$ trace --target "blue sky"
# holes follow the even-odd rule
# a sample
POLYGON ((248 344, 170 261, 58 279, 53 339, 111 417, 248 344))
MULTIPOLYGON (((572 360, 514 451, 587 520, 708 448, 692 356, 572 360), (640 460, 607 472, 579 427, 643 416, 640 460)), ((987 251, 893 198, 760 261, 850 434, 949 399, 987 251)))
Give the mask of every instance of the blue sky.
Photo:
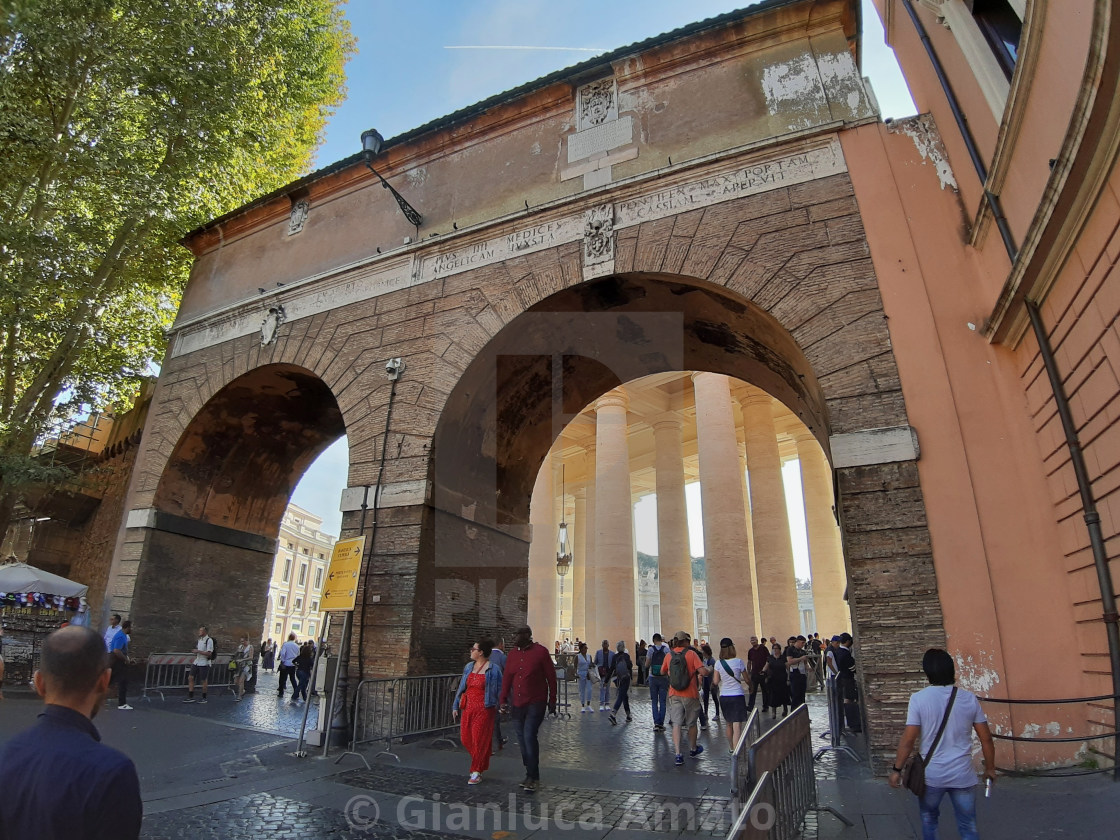
MULTIPOLYGON (((570 0, 562 4, 540 0, 412 0, 351 0, 345 10, 359 49, 347 66, 348 96, 327 125, 325 141, 315 157, 316 169, 360 152, 360 134, 372 126, 387 139, 516 86, 605 52, 750 4, 739 2, 659 0, 570 0), (529 49, 477 49, 473 47, 533 47, 529 49)), ((880 20, 869 0, 863 0, 863 73, 870 78, 884 117, 902 117, 916 113, 891 50, 885 46, 880 20)), ((324 519, 323 531, 337 536, 341 518, 336 504, 346 483, 348 462, 344 438, 325 452, 308 470, 293 495, 294 502, 324 519)), ((636 514, 639 550, 656 553, 654 506, 647 502, 636 514)), ((693 554, 703 554, 698 486, 689 491, 689 517, 693 554)), ((798 524, 794 525, 795 552, 798 556, 799 576, 808 576, 804 548, 798 544, 798 524)), ((788 488, 787 496, 800 498, 800 484, 788 488)))

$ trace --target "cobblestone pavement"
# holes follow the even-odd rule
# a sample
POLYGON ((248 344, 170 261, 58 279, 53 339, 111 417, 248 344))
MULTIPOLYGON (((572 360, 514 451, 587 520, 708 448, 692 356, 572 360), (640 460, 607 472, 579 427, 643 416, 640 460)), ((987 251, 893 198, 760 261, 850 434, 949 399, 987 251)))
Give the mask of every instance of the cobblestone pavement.
MULTIPOLYGON (((220 723, 251 728, 284 736, 297 737, 303 714, 303 707, 290 705, 291 695, 290 685, 283 699, 277 696, 278 674, 259 671, 256 693, 247 693, 242 701, 236 701, 230 692, 210 692, 207 704, 181 702, 185 695, 182 691, 166 693, 166 700, 161 701, 158 694, 151 696, 151 706, 165 711, 213 720, 220 723)), ((311 706, 308 712, 307 729, 312 730, 317 724, 319 697, 310 697, 311 706)), ((149 705, 134 698, 131 704, 140 709, 149 705)), ((196 690, 196 699, 201 695, 196 690)))
POLYGON ((265 836, 271 840, 307 840, 311 838, 339 838, 343 840, 403 840, 407 838, 414 840, 454 840, 454 835, 410 829, 397 824, 378 822, 364 822, 353 828, 344 813, 267 793, 258 793, 213 804, 145 817, 141 833, 143 840, 262 840, 265 836))
POLYGON ((574 822, 586 826, 627 828, 676 833, 683 832, 725 835, 730 824, 727 799, 714 796, 692 797, 672 797, 639 791, 593 790, 543 784, 536 793, 526 794, 512 781, 487 779, 481 785, 470 787, 465 785, 463 776, 377 764, 370 770, 361 769, 343 774, 338 781, 361 789, 414 797, 418 800, 400 815, 415 813, 431 817, 433 803, 442 803, 445 808, 466 806, 472 812, 495 809, 503 814, 500 825, 513 826, 520 821, 530 823, 544 819, 574 822))

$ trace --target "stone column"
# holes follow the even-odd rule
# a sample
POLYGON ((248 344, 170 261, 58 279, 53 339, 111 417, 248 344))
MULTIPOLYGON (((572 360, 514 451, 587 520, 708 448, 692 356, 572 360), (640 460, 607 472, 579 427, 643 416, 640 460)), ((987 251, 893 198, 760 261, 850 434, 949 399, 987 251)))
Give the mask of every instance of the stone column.
POLYGON ((707 574, 708 622, 710 637, 730 636, 738 645, 757 632, 750 570, 743 489, 728 378, 720 374, 704 372, 693 374, 697 423, 697 438, 707 574))
POLYGON ((761 632, 783 639, 800 631, 800 616, 797 603, 796 582, 789 522, 772 408, 772 398, 767 394, 752 388, 741 392, 748 465, 757 580, 759 593, 761 632))
POLYGON ((814 630, 828 636, 852 629, 848 606, 843 597, 846 586, 846 577, 840 531, 833 513, 833 490, 829 464, 816 438, 808 430, 795 436, 801 474, 810 558, 815 620, 814 630))
POLYGON ((585 487, 586 527, 585 531, 584 612, 584 635, 580 638, 588 643, 589 651, 594 651, 601 642, 598 613, 600 584, 596 548, 597 531, 596 526, 597 495, 595 480, 596 462, 596 450, 593 443, 586 448, 587 463, 585 474, 589 477, 585 487))
POLYGON ((754 605, 756 618, 760 613, 759 594, 757 576, 756 554, 754 540, 752 514, 750 503, 750 491, 747 470, 745 434, 745 424, 739 399, 733 391, 732 397, 734 413, 736 422, 737 447, 740 460, 740 473, 743 478, 743 490, 750 570, 754 605))
POLYGON ((527 621, 533 631, 534 639, 552 651, 556 636, 557 614, 557 579, 555 559, 556 530, 553 485, 553 457, 550 451, 538 473, 531 499, 530 520, 532 531, 529 558, 527 621))
POLYGON ((672 413, 652 423, 654 434, 660 616, 661 633, 670 635, 681 629, 691 629, 695 621, 685 490, 685 480, 682 449, 681 419, 672 413))
POLYGON ((596 473, 595 556, 598 582, 596 601, 597 612, 595 626, 600 637, 608 639, 612 647, 620 640, 626 641, 628 647, 632 646, 636 630, 634 549, 633 544, 630 469, 627 436, 627 416, 628 400, 623 390, 619 387, 600 398, 596 405, 596 473))
POLYGON ((570 577, 572 588, 572 642, 577 638, 586 641, 586 603, 585 599, 586 589, 588 553, 587 506, 587 489, 582 487, 574 491, 574 521, 571 527, 571 535, 573 550, 573 568, 570 577))

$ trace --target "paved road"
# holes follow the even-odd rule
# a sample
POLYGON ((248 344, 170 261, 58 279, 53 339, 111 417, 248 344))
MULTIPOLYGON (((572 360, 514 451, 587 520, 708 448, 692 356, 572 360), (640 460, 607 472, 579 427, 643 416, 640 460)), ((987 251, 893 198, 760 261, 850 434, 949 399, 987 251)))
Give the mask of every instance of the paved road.
MULTIPOLYGON (((495 758, 482 786, 466 787, 467 758, 461 749, 429 739, 393 747, 398 759, 367 752, 370 770, 354 755, 340 761, 293 757, 293 733, 302 710, 278 702, 273 677, 264 676, 259 694, 239 704, 219 694, 204 706, 176 701, 139 703, 135 712, 118 712, 113 702, 95 719, 105 742, 128 752, 138 764, 145 803, 144 839, 260 840, 264 832, 279 838, 491 838, 608 837, 612 839, 725 836, 729 760, 723 733, 714 726, 700 736, 707 751, 681 768, 673 766, 668 734, 653 733, 648 698, 635 691, 634 722, 611 727, 604 712, 547 722, 542 729, 542 791, 524 796, 516 786, 524 771, 512 740, 495 758)), ((980 803, 981 836, 988 840, 1033 840, 1113 836, 1120 821, 1120 797, 1115 786, 1099 778, 1071 780, 1001 780, 992 799, 980 803)), ((821 798, 841 809, 857 826, 845 830, 829 815, 810 815, 803 837, 863 840, 911 840, 920 836, 916 807, 910 794, 890 790, 861 764, 828 755, 816 767, 821 798)), ((10 692, 0 709, 0 742, 34 721, 40 703, 10 692)), ((823 727, 822 700, 809 696, 814 732, 823 727)), ((949 813, 944 814, 943 837, 955 837, 949 813)))

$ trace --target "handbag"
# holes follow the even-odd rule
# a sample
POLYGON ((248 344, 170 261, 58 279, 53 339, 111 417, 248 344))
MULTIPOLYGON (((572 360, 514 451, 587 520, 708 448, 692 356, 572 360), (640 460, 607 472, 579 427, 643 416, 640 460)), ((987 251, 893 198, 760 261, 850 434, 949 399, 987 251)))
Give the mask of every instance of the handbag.
POLYGON ((924 758, 917 749, 910 754, 903 764, 900 774, 902 784, 913 793, 921 798, 926 792, 925 770, 942 736, 957 694, 958 689, 955 685, 951 692, 948 703, 939 728, 930 749, 924 758))

